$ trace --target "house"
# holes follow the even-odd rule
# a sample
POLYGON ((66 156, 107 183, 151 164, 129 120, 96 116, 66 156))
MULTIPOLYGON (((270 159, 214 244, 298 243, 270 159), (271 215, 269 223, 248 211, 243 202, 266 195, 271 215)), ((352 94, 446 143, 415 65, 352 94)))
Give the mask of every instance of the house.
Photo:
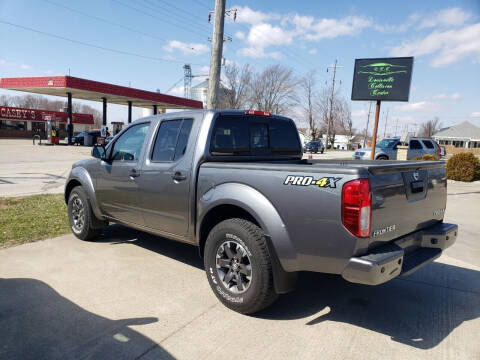
POLYGON ((462 123, 448 127, 442 128, 431 137, 441 145, 450 145, 456 148, 480 148, 480 128, 474 125, 467 121, 462 122, 462 123))
MULTIPOLYGON (((343 150, 347 150, 351 147, 354 136, 342 135, 336 134, 335 137, 333 147, 335 149, 343 150)), ((325 133, 322 137, 322 141, 326 144, 326 135, 325 133)))

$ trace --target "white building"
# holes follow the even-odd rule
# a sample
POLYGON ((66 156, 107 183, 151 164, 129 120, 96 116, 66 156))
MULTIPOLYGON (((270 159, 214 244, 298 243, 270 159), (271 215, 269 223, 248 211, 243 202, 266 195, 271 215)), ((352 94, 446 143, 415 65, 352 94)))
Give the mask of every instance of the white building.
POLYGON ((480 128, 474 125, 467 121, 462 122, 462 123, 441 129, 431 137, 435 140, 441 145, 452 145, 458 148, 480 148, 480 128))
MULTIPOLYGON (((350 143, 350 146, 354 137, 355 136, 340 135, 336 135, 334 141, 333 148, 336 149, 343 150, 347 150, 350 143)), ((322 135, 322 140, 325 145, 326 143, 326 134, 322 135)))

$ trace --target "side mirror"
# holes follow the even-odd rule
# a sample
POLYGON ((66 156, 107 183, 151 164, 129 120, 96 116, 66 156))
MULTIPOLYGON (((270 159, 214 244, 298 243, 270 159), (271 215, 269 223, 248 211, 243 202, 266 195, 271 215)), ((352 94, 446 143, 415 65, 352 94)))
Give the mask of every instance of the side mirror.
POLYGON ((102 145, 94 145, 94 147, 92 149, 92 156, 96 158, 100 159, 104 161, 108 161, 105 147, 102 143, 102 145))

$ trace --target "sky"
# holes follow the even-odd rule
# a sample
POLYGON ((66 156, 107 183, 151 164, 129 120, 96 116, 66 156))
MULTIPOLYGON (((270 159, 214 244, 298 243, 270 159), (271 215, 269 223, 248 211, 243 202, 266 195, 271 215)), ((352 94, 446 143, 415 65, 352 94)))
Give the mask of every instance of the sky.
MULTIPOLYGON (((235 62, 240 65, 249 63, 257 72, 269 65, 279 64, 293 69, 295 76, 300 77, 315 69, 317 83, 322 86, 331 81, 332 72, 327 70, 337 59, 339 66, 336 85, 343 96, 350 99, 355 58, 414 56, 414 65, 409 102, 383 102, 378 132, 389 134, 399 134, 407 128, 411 131, 427 120, 437 116, 445 127, 467 120, 480 127, 480 0, 449 1, 437 0, 409 1, 288 1, 278 0, 248 1, 227 1, 227 9, 237 9, 236 21, 232 16, 225 18, 225 36, 232 39, 223 46, 226 62, 235 62)), ((70 74, 74 76, 148 90, 183 96, 183 64, 191 64, 194 76, 208 74, 212 29, 207 13, 214 8, 214 0, 88 0, 76 1, 54 0, 0 0, 0 77, 41 76, 70 74)), ((369 103, 362 101, 351 101, 354 128, 365 129, 369 103)), ((109 121, 127 121, 127 107, 110 105, 108 115, 109 121)), ((141 116, 141 109, 134 109, 133 118, 141 116)), ((20 94, 1 89, 1 94, 20 94)), ((101 110, 101 103, 92 102, 93 106, 101 110)), ((206 78, 194 78, 193 85, 206 78)))

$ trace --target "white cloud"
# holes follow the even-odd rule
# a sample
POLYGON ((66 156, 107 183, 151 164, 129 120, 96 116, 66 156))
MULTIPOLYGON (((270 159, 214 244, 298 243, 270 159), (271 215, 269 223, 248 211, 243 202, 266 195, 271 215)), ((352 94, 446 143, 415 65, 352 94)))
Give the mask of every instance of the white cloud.
POLYGON ((363 117, 368 116, 368 111, 366 109, 362 109, 360 110, 356 110, 351 112, 351 116, 354 117, 363 117))
POLYGON ((464 24, 471 16, 471 14, 466 12, 459 8, 451 8, 449 9, 444 9, 424 17, 423 18, 418 27, 420 29, 427 28, 440 27, 444 27, 446 26, 451 27, 460 26, 464 24))
POLYGON ((268 20, 276 19, 280 19, 280 15, 272 13, 266 13, 259 11, 254 10, 246 6, 232 6, 237 9, 237 15, 236 22, 241 23, 247 23, 253 25, 263 23, 268 20))
POLYGON ((281 53, 277 51, 269 52, 265 52, 263 48, 247 47, 248 48, 243 48, 238 51, 239 54, 246 57, 257 58, 266 58, 281 59, 282 57, 281 53))
MULTIPOLYGON (((348 35, 355 35, 364 28, 371 26, 371 20, 357 16, 348 16, 340 19, 330 18, 316 18, 312 16, 304 16, 297 14, 290 14, 282 16, 277 14, 260 12, 247 7, 238 7, 238 12, 237 21, 250 24, 250 28, 247 34, 240 31, 236 32, 234 36, 238 39, 246 43, 246 46, 238 51, 238 54, 249 57, 260 58, 264 58, 268 57, 278 59, 282 57, 279 51, 268 51, 267 48, 271 46, 278 46, 291 45, 293 41, 301 39, 311 41, 318 41, 327 38, 333 38, 348 35), (277 20, 274 26, 266 21, 270 20, 277 20)), ((309 54, 317 54, 317 49, 310 49, 309 54)))
POLYGON ((310 55, 311 54, 317 54, 318 50, 315 48, 312 49, 308 51, 310 55))
POLYGON ((201 66, 199 70, 200 70, 200 72, 208 74, 210 69, 211 68, 207 65, 203 66, 201 66))
POLYGON ((205 53, 209 50, 209 47, 204 44, 198 43, 190 43, 182 42, 177 40, 173 40, 168 43, 168 44, 164 46, 164 49, 169 52, 171 52, 175 50, 180 50, 182 53, 187 54, 193 54, 197 55, 205 53))
POLYGON ((385 24, 386 25, 376 24, 375 23, 374 28, 378 31, 384 33, 393 33, 404 32, 417 23, 420 17, 421 16, 417 13, 412 13, 405 22, 397 25, 385 24))
POLYGON ((0 65, 8 66, 9 67, 18 68, 22 70, 33 70, 33 68, 31 65, 23 64, 19 64, 15 62, 11 62, 4 59, 0 58, 0 65))
POLYGON ((184 87, 183 85, 181 86, 175 87, 171 90, 168 93, 168 94, 178 96, 182 96, 183 98, 184 92, 184 87))
POLYGON ((471 115, 472 118, 480 118, 480 111, 478 112, 473 112, 471 115))
POLYGON ((252 26, 246 39, 247 47, 240 49, 239 53, 244 56, 258 58, 270 57, 276 59, 281 58, 281 54, 277 51, 269 52, 265 52, 265 48, 269 46, 274 46, 287 45, 291 43, 293 38, 293 34, 277 26, 266 23, 256 25, 252 26))
POLYGON ((316 41, 327 38, 335 38, 341 36, 358 34, 362 29, 372 26, 372 20, 357 16, 348 16, 340 19, 330 18, 326 18, 316 19, 311 16, 303 16, 296 14, 291 21, 295 26, 295 31, 307 40, 316 41))
POLYGON ((411 103, 400 105, 394 107, 394 110, 402 112, 426 111, 433 108, 434 104, 430 102, 424 101, 420 101, 422 102, 411 103))
POLYGON ((244 40, 245 38, 245 33, 241 31, 238 31, 233 35, 237 38, 241 40, 244 40))
POLYGON ((440 100, 448 99, 457 100, 461 98, 461 94, 457 92, 454 93, 450 95, 443 93, 431 96, 431 98, 436 99, 442 99, 440 100))
POLYGON ((430 63, 432 67, 442 67, 456 62, 468 56, 472 56, 478 59, 480 58, 480 23, 469 25, 457 30, 439 31, 435 31, 422 39, 404 43, 393 48, 389 53, 393 56, 419 56, 433 53, 434 57, 430 63))

